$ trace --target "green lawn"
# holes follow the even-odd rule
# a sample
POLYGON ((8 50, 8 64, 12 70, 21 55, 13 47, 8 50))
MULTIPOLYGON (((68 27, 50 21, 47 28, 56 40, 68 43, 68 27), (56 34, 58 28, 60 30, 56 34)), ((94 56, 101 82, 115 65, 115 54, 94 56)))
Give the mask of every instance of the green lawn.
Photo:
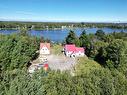
POLYGON ((62 53, 63 47, 62 46, 57 44, 53 44, 53 46, 51 48, 51 53, 57 55, 61 55, 62 53))

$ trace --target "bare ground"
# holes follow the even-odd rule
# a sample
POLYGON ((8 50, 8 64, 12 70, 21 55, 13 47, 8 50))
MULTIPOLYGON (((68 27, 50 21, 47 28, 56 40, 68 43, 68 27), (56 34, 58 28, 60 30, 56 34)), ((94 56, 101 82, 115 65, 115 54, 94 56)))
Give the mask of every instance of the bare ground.
MULTIPOLYGON (((45 63, 48 63, 50 69, 53 70, 58 70, 63 71, 67 70, 71 71, 74 67, 74 66, 76 63, 76 59, 74 58, 65 57, 64 55, 56 55, 52 54, 50 55, 46 55, 48 56, 42 55, 40 56, 43 57, 47 58, 47 62, 45 63)), ((42 63, 40 58, 38 58, 32 62, 32 65, 37 64, 38 64, 42 63)))
POLYGON ((63 71, 68 70, 72 70, 73 68, 76 63, 76 59, 74 58, 70 58, 66 57, 63 55, 52 55, 54 54, 47 56, 49 66, 51 70, 58 70, 63 71))

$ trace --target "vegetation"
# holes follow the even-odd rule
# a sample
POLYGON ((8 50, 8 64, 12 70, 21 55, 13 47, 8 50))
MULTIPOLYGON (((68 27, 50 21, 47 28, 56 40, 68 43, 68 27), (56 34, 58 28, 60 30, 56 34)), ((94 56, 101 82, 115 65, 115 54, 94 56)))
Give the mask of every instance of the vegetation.
POLYGON ((60 45, 62 44, 53 44, 51 48, 51 53, 57 55, 61 55, 62 53, 62 48, 64 48, 60 45))
POLYGON ((95 61, 86 57, 82 58, 83 57, 79 58, 78 59, 78 64, 77 64, 75 69, 77 69, 75 71, 76 75, 79 75, 77 76, 85 74, 90 74, 91 70, 100 69, 103 67, 99 64, 97 64, 99 63, 95 61))
POLYGON ((75 31, 70 30, 70 31, 67 37, 66 38, 66 43, 69 44, 76 44, 78 47, 80 43, 79 44, 79 39, 78 38, 74 32, 75 31))
POLYGON ((20 36, 18 36, 14 34, 15 35, 0 35, 2 36, 1 38, 3 39, 0 39, 0 64, 1 70, 11 70, 20 68, 20 69, 24 67, 27 64, 25 63, 30 63, 28 62, 36 57, 36 51, 38 48, 38 41, 37 43, 36 38, 31 38, 24 36, 18 35, 20 36))
POLYGON ((101 30, 96 30, 98 31, 94 34, 86 34, 86 33, 84 30, 81 34, 80 37, 76 37, 75 33, 74 31, 70 31, 70 32, 67 37, 66 39, 66 43, 72 44, 76 44, 78 47, 78 45, 85 48, 86 54, 89 58, 91 58, 100 63, 103 67, 107 67, 111 69, 111 68, 113 69, 117 69, 119 68, 120 72, 122 69, 122 72, 127 73, 127 69, 126 71, 124 70, 127 65, 127 42, 126 37, 127 39, 127 33, 123 32, 117 33, 106 34, 101 30), (78 40, 80 41, 75 41, 78 40))
MULTIPOLYGON (((127 94, 126 89, 127 89, 126 84, 127 86, 127 81, 123 74, 117 71, 111 71, 108 69, 103 68, 99 68, 97 69, 89 69, 90 72, 88 73, 83 73, 83 72, 79 75, 75 76, 71 76, 68 72, 62 72, 62 73, 58 71, 57 72, 51 71, 48 72, 48 75, 45 75, 45 73, 43 70, 38 72, 34 73, 32 77, 29 76, 26 72, 18 70, 8 73, 9 72, 4 73, 2 81, 0 82, 1 86, 1 94, 3 95, 7 94, 6 95, 43 95, 41 94, 48 95, 66 95, 70 94, 71 95, 75 94, 80 95, 121 95, 125 95, 127 94), (13 78, 12 76, 13 74, 13 78)), ((84 69, 85 71, 85 66, 84 69)))
POLYGON ((103 28, 107 27, 107 28, 122 29, 127 29, 127 27, 126 23, 86 23, 84 22, 78 23, 60 22, 62 23, 58 22, 12 22, 4 21, 0 21, 0 29, 12 29, 16 30, 21 29, 19 28, 25 26, 29 29, 40 30, 44 30, 48 28, 49 29, 60 29, 63 27, 61 26, 66 26, 66 28, 78 27, 83 28, 90 27, 90 28, 94 27, 99 28, 103 28))
MULTIPOLYGON (((74 31, 70 31, 70 32, 66 38, 66 43, 72 44, 74 43, 78 46, 83 46, 86 50, 86 54, 89 58, 85 57, 83 58, 79 58, 78 63, 74 69, 75 69, 74 75, 73 77, 69 71, 62 72, 58 71, 52 71, 44 72, 43 69, 34 73, 30 76, 27 71, 27 67, 32 59, 33 60, 34 59, 39 55, 35 53, 39 49, 39 45, 40 41, 50 41, 48 40, 44 40, 44 38, 40 38, 29 36, 29 34, 27 34, 27 28, 22 28, 24 29, 19 28, 21 29, 19 34, 4 35, 0 35, 0 95, 126 95, 127 93, 127 57, 127 42, 126 38, 127 33, 122 32, 118 33, 105 34, 102 30, 98 30, 97 33, 93 34, 87 34, 84 30, 79 37, 77 37, 74 31)), ((51 46, 53 47, 53 53, 58 54, 61 52, 59 49, 61 46, 55 44, 55 45, 51 46)))

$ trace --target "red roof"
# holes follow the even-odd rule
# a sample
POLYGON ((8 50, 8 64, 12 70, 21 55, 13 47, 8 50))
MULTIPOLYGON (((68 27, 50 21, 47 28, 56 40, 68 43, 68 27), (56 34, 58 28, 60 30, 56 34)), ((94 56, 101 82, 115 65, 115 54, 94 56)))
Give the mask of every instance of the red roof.
POLYGON ((68 51, 75 51, 75 45, 73 44, 67 44, 69 45, 65 45, 65 50, 68 51))
POLYGON ((47 47, 50 51, 50 43, 40 43, 40 49, 42 49, 43 47, 47 47))
POLYGON ((78 51, 83 52, 84 52, 84 48, 78 47, 76 47, 76 52, 80 52, 78 51))
POLYGON ((84 52, 84 48, 74 46, 76 45, 74 44, 66 44, 68 45, 64 45, 66 46, 64 47, 66 51, 70 51, 73 52, 71 51, 76 52, 80 52, 78 51, 83 52, 84 52))

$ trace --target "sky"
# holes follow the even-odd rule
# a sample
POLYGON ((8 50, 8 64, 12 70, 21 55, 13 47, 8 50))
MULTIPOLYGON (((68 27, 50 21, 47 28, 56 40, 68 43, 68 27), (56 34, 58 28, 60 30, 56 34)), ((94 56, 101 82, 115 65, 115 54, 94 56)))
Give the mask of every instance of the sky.
POLYGON ((0 20, 13 21, 34 21, 51 22, 120 22, 127 22, 127 0, 0 0, 0 20))

